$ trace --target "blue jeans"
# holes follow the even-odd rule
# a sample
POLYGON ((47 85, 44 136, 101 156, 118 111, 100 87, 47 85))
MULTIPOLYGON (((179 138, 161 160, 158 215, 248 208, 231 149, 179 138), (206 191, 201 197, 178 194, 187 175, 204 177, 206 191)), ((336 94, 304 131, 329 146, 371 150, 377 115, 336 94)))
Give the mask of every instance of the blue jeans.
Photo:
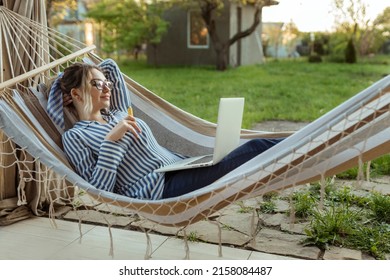
POLYGON ((163 194, 163 198, 176 197, 206 186, 210 184, 246 162, 270 148, 284 139, 285 138, 278 138, 276 139, 253 139, 245 143, 234 150, 230 153, 217 164, 212 166, 168 172, 165 175, 165 184, 163 194))

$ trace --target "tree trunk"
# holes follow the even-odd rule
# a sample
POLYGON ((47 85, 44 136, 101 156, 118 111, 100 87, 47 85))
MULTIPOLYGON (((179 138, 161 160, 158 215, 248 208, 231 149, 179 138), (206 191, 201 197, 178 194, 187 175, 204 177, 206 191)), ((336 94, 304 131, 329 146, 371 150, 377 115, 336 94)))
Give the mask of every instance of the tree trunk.
POLYGON ((154 57, 153 61, 154 59, 154 67, 158 67, 157 56, 157 44, 152 43, 151 46, 152 44, 153 57, 154 57))
POLYGON ((227 48, 224 48, 216 50, 216 69, 219 71, 224 71, 227 69, 228 65, 228 59, 227 52, 227 48))
POLYGON ((266 6, 278 5, 278 2, 271 0, 265 0, 254 5, 255 11, 254 9, 253 21, 251 25, 246 29, 238 32, 233 36, 225 42, 222 42, 217 33, 216 20, 214 15, 218 9, 218 1, 203 0, 199 2, 202 17, 206 25, 212 42, 214 46, 217 58, 216 65, 217 70, 222 71, 226 70, 228 66, 228 53, 229 47, 241 39, 250 35, 254 32, 259 24, 261 24, 262 16, 262 8, 266 6))

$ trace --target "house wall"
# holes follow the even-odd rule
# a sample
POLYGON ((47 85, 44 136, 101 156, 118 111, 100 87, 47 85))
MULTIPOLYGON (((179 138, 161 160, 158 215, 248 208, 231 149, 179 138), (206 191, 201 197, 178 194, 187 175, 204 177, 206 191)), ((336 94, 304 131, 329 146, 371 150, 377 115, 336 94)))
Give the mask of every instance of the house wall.
MULTIPOLYGON (((239 65, 248 65, 260 63, 263 63, 264 58, 262 49, 261 38, 258 34, 261 34, 261 28, 260 23, 255 31, 250 35, 241 39, 240 41, 232 45, 230 49, 229 59, 230 65, 234 66, 239 65)), ((244 30, 250 27, 253 22, 254 11, 253 7, 249 5, 240 8, 236 5, 232 5, 230 9, 231 19, 230 27, 231 37, 239 31, 238 29, 244 30), (238 15, 238 9, 242 10, 241 11, 241 16, 238 15)))
MULTIPOLYGON (((240 21, 242 21, 242 15, 240 18, 238 15, 238 11, 237 13, 238 6, 235 4, 231 4, 229 11, 230 16, 229 29, 229 36, 230 38, 236 34, 240 28, 240 21)), ((230 46, 229 51, 228 61, 230 66, 237 66, 241 65, 241 57, 239 53, 241 50, 241 41, 230 46)))
MULTIPOLYGON (((166 12, 163 18, 171 24, 167 32, 163 37, 160 43, 155 50, 151 45, 147 45, 147 60, 149 64, 164 65, 214 65, 216 61, 216 54, 210 39, 209 48, 189 48, 187 40, 188 33, 187 10, 179 7, 175 7, 166 12)), ((221 17, 218 20, 218 27, 219 35, 222 40, 226 40, 229 35, 229 16, 228 18, 229 7, 225 7, 221 17)))
POLYGON ((87 44, 88 45, 92 45, 94 40, 93 31, 93 24, 87 20, 84 15, 87 11, 86 6, 86 1, 78 1, 77 10, 75 11, 68 11, 64 18, 63 22, 55 27, 59 32, 68 36, 76 40, 87 44))

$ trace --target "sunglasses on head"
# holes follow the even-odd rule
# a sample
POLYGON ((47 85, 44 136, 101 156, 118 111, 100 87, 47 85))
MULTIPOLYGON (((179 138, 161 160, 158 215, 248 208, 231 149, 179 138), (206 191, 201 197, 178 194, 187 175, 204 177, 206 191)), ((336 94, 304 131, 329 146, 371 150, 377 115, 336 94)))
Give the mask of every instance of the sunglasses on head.
POLYGON ((105 81, 98 79, 94 79, 90 81, 90 84, 95 87, 99 90, 103 90, 104 87, 106 87, 111 90, 113 87, 113 83, 109 81, 105 81))

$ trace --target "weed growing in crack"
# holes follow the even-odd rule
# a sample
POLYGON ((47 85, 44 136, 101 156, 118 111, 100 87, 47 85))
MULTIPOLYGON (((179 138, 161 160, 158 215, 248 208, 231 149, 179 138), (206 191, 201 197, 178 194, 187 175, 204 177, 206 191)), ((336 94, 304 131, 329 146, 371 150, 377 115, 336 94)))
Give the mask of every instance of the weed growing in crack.
POLYGON ((381 223, 390 223, 390 196, 385 196, 377 192, 373 192, 369 203, 369 207, 372 212, 374 219, 381 223))
POLYGON ((261 213, 270 214, 275 213, 276 211, 276 204, 274 200, 269 200, 271 201, 265 201, 260 204, 259 210, 261 213))
POLYGON ((321 248, 326 249, 329 245, 333 245, 337 246, 344 245, 344 239, 348 236, 354 234, 355 230, 360 219, 360 215, 357 210, 352 210, 348 207, 344 205, 339 205, 333 204, 332 206, 323 210, 316 209, 312 214, 312 218, 309 226, 305 230, 307 237, 304 244, 314 244, 321 248))
MULTIPOLYGON (((300 218, 307 218, 313 214, 314 209, 318 202, 318 199, 314 196, 313 196, 311 192, 300 191, 298 192, 293 193, 292 198, 294 206, 295 216, 295 217, 300 218)), ((288 213, 290 216, 290 211, 288 213)))
POLYGON ((199 241, 199 237, 197 233, 198 232, 192 231, 188 234, 187 239, 187 240, 191 242, 195 242, 199 241))
POLYGON ((241 201, 237 202, 236 204, 240 206, 240 209, 237 211, 240 213, 249 213, 253 211, 254 209, 253 207, 249 206, 245 206, 245 204, 241 201))

